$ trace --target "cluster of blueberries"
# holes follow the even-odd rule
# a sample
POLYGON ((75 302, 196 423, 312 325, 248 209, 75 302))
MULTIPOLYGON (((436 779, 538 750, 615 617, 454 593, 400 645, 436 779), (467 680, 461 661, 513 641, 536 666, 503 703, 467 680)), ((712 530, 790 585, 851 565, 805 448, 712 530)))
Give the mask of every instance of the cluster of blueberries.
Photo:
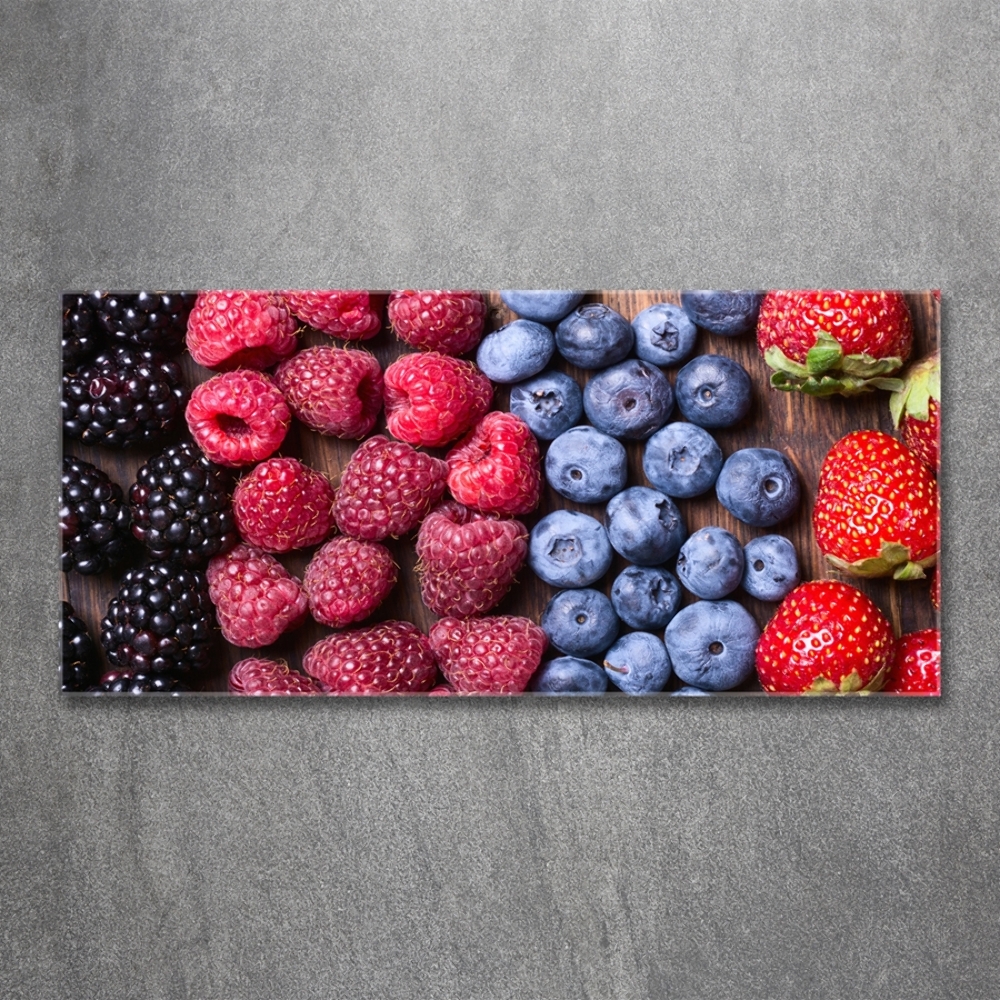
POLYGON ((600 693, 611 683, 626 693, 643 694, 664 690, 673 673, 686 685, 675 693, 700 694, 736 688, 752 675, 760 627, 740 603, 723 599, 741 586, 753 597, 780 601, 799 581, 797 554, 788 538, 773 534, 755 538, 744 548, 732 533, 714 525, 689 534, 674 499, 699 496, 714 488, 719 502, 741 522, 767 528, 787 519, 799 507, 800 487, 796 470, 785 454, 769 448, 743 448, 725 459, 710 430, 732 426, 747 416, 752 404, 751 378, 739 362, 713 353, 691 358, 699 327, 728 337, 754 330, 762 292, 691 291, 683 293, 681 306, 660 302, 639 313, 631 323, 605 304, 581 304, 582 292, 503 291, 503 301, 519 318, 482 339, 476 363, 495 382, 511 384, 510 410, 522 418, 540 440, 550 441, 544 463, 546 479, 557 493, 579 504, 605 503, 605 523, 579 510, 556 510, 541 518, 531 532, 528 563, 541 580, 559 589, 543 613, 540 624, 561 656, 546 663, 531 683, 538 692, 600 693), (651 486, 628 486, 625 441, 644 441, 643 470, 651 486), (546 368, 556 350, 570 364, 594 372, 583 389, 574 378, 546 368), (591 586, 609 571, 615 551, 631 563, 614 581, 610 598, 591 586), (681 610, 681 584, 701 600, 681 610), (661 369, 681 365, 673 388, 661 369), (666 423, 676 406, 685 420, 666 423), (676 576, 663 565, 676 555, 676 576), (619 636, 622 621, 636 630, 619 636), (588 657, 603 657, 603 668, 588 657))

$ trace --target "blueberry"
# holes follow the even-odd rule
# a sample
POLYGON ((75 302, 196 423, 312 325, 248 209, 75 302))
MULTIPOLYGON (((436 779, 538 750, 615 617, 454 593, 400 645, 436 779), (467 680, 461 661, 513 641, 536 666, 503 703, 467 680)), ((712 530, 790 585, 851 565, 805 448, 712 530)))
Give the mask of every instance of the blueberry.
POLYGON ((596 303, 581 306, 561 321, 555 331, 556 347, 563 358, 581 368, 588 369, 604 368, 622 361, 630 354, 634 341, 632 326, 622 315, 605 305, 596 303))
POLYGON ((711 692, 690 685, 686 685, 672 692, 670 696, 710 696, 711 692))
POLYGON ((694 324, 714 334, 725 336, 738 336, 755 331, 761 304, 765 293, 761 291, 747 290, 688 290, 681 293, 681 303, 687 315, 694 324))
POLYGON ((489 334, 481 342, 476 353, 476 364, 493 381, 499 383, 514 383, 533 376, 545 368, 554 352, 555 343, 552 331, 547 327, 533 321, 518 319, 489 334))
POLYGON ((531 531, 529 543, 529 564, 538 577, 548 584, 558 587, 588 587, 606 573, 612 562, 612 551, 607 532, 602 524, 592 517, 577 511, 556 510, 542 518, 531 531))
POLYGON ((580 503, 598 503, 606 501, 624 488, 627 481, 627 456, 625 448, 618 440, 587 425, 581 425, 568 430, 551 442, 545 457, 545 472, 549 485, 564 497, 580 503))
POLYGON ((604 668, 611 683, 627 694, 640 695, 655 693, 663 690, 671 677, 671 662, 663 641, 651 633, 639 631, 625 634, 608 651, 604 659, 604 668))
POLYGON ((579 422, 583 412, 582 390, 575 380, 560 371, 544 372, 511 388, 509 410, 524 420, 536 437, 542 440, 552 440, 579 422))
POLYGON ((721 504, 739 520, 756 527, 770 527, 790 517, 797 509, 800 497, 799 477, 790 460, 781 452, 764 448, 747 448, 733 453, 725 462, 716 482, 716 494, 721 504))
POLYGON ((795 548, 789 539, 779 535, 766 535, 752 540, 745 547, 745 568, 742 582, 743 588, 749 595, 764 601, 780 601, 799 584, 799 567, 795 548))
POLYGON ((664 627, 677 611, 681 600, 681 591, 679 583, 672 573, 661 567, 629 566, 619 574, 612 585, 611 602, 620 619, 633 628, 644 630, 656 630, 664 627))
POLYGON ((616 639, 619 631, 619 619, 608 597, 602 592, 587 587, 560 591, 550 600, 541 617, 540 624, 553 646, 561 652, 574 656, 587 657, 604 653, 616 639))
POLYGON ((681 582, 692 594, 707 600, 716 600, 731 593, 739 586, 742 580, 744 567, 744 550, 737 538, 721 527, 709 526, 694 532, 684 543, 677 558, 676 569, 681 582))
POLYGON ((531 679, 529 690, 546 694, 572 694, 591 695, 604 693, 608 686, 607 673, 593 661, 572 656, 563 656, 544 663, 531 679))
POLYGON ((709 490, 715 482, 723 463, 723 455, 720 447, 709 433, 695 424, 675 421, 655 432, 646 442, 643 457, 643 470, 650 483, 668 496, 686 498, 697 496, 709 490))
POLYGON ((609 539, 614 549, 626 559, 635 564, 644 566, 661 564, 677 553, 687 534, 686 527, 679 511, 671 499, 658 491, 642 486, 634 486, 621 491, 608 502, 606 509, 609 539))
POLYGON ((584 292, 580 291, 546 290, 501 290, 500 295, 501 299, 510 310, 522 318, 541 323, 553 323, 561 319, 576 307, 583 298, 584 292))
POLYGON ((746 416, 750 409, 752 401, 751 379, 746 370, 734 359, 717 355, 702 355, 689 362, 678 373, 674 388, 678 408, 687 420, 702 427, 719 428, 732 426, 746 416))
POLYGON ((636 353, 642 359, 663 367, 676 366, 688 358, 694 349, 697 335, 697 329, 682 308, 668 303, 658 303, 640 312, 632 321, 636 353))
POLYGON ((644 440, 665 423, 673 407, 673 389, 660 369, 641 360, 631 359, 602 371, 589 380, 584 390, 584 410, 591 423, 600 430, 615 437, 630 440, 644 440))
POLYGON ((754 674, 755 656, 760 630, 754 618, 736 601, 701 601, 683 608, 672 620, 665 630, 665 642, 676 676, 684 682, 709 691, 729 690, 742 684, 754 674))

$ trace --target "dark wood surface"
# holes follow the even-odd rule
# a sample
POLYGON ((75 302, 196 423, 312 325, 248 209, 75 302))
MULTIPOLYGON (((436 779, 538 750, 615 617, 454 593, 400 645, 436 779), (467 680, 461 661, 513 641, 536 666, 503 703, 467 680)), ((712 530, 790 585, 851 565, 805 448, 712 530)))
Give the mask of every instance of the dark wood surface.
MULTIPOLYGON (((929 581, 903 582, 846 578, 827 564, 815 544, 810 518, 819 470, 829 448, 848 431, 873 427, 893 434, 887 393, 880 391, 857 397, 819 399, 769 389, 767 369, 752 337, 725 338, 700 331, 695 353, 725 354, 740 362, 752 376, 755 397, 751 412, 738 426, 714 432, 725 456, 743 447, 764 446, 783 450, 799 470, 803 497, 797 516, 773 529, 754 529, 736 520, 718 502, 713 491, 699 498, 676 501, 690 532, 714 523, 734 533, 744 544, 756 536, 776 532, 789 536, 798 551, 803 579, 844 578, 868 594, 890 619, 897 634, 938 625, 938 616, 929 599, 929 581)), ((368 622, 397 618, 411 621, 426 632, 437 618, 421 603, 415 571, 414 535, 387 542, 400 568, 398 585, 368 622)), ((331 630, 311 621, 262 652, 235 648, 219 639, 216 666, 199 685, 206 691, 225 691, 229 667, 248 654, 284 659, 297 668, 306 649, 331 630)), ((295 422, 279 454, 294 456, 329 475, 335 485, 357 443, 322 436, 295 422)), ((98 641, 100 621, 116 592, 123 569, 93 577, 63 573, 63 593, 98 641)), ((95 464, 121 485, 126 495, 138 468, 159 448, 119 450, 86 446, 65 439, 63 450, 95 464)), ((525 615, 537 621, 555 589, 540 581, 525 565, 513 590, 492 613, 525 615)), ((939 347, 939 303, 930 291, 907 294, 915 328, 914 361, 939 347)), ((587 301, 603 301, 629 319, 654 302, 679 302, 678 291, 607 291, 587 295, 587 301)), ((559 507, 575 507, 603 520, 603 505, 576 505, 545 486, 539 511, 521 519, 530 529, 544 513, 559 507)), ((361 346, 375 354, 383 368, 408 349, 385 327, 377 337, 361 346)), ((743 603, 763 628, 778 605, 757 601, 739 590, 731 597, 743 603)), ((642 472, 642 443, 628 443, 630 485, 649 485, 642 472)), ((489 293, 488 329, 495 329, 513 318, 496 293, 489 293)), ((190 387, 214 375, 184 354, 180 360, 190 387)), ((300 578, 313 550, 280 556, 285 566, 300 578)), ((614 579, 627 563, 617 555, 610 571, 596 586, 609 592, 614 579)), ((585 384, 589 374, 555 356, 552 364, 585 384)), ((309 329, 303 335, 303 346, 332 345, 338 342, 309 329)), ((509 387, 496 387, 494 408, 507 409, 509 387)), ((743 692, 760 691, 755 680, 742 687, 743 692)), ((131 565, 143 561, 139 545, 131 565)), ((665 370, 672 384, 677 370, 665 370)), ((382 418, 373 433, 384 430, 382 418)))

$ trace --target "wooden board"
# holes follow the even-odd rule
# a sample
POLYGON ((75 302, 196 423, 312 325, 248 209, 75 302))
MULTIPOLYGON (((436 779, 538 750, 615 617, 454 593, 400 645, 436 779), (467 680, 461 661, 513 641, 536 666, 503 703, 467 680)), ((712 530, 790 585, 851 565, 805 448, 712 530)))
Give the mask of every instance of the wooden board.
MULTIPOLYGON (((726 457, 740 448, 765 446, 782 450, 799 469, 803 498, 797 516, 772 530, 790 538, 799 553, 802 579, 845 578, 869 595, 890 619, 897 634, 938 625, 938 616, 929 599, 929 581, 903 582, 847 578, 830 567, 816 547, 811 527, 811 513, 819 471, 826 453, 839 438, 852 430, 874 428, 893 433, 886 392, 876 392, 852 398, 817 399, 770 389, 767 370, 752 336, 728 339, 699 331, 695 354, 712 353, 733 357, 749 371, 755 388, 751 413, 736 427, 713 432, 726 457)), ((397 618, 411 621, 426 632, 437 618, 421 603, 415 570, 414 536, 387 542, 400 568, 400 583, 368 622, 397 618)), ((228 669, 245 656, 259 654, 286 660, 299 668, 303 652, 331 630, 312 621, 262 652, 235 648, 219 639, 216 666, 198 686, 204 691, 225 692, 228 669)), ((357 443, 322 436, 295 422, 279 454, 297 457, 329 475, 335 486, 357 443)), ((100 621, 117 590, 123 568, 94 577, 63 573, 63 593, 98 641, 100 621)), ((159 448, 119 450, 87 446, 65 439, 63 451, 94 463, 122 486, 126 496, 137 470, 159 448)), ((751 528, 732 517, 710 492, 702 497, 676 501, 690 532, 708 525, 720 525, 744 543, 771 530, 751 528)), ((513 590, 492 613, 525 615, 537 621, 556 589, 542 582, 525 565, 513 590)), ((939 347, 940 306, 930 291, 906 294, 915 327, 914 360, 939 347)), ((655 302, 679 303, 679 291, 605 291, 587 294, 585 301, 604 302, 630 319, 655 302)), ((579 505, 564 499, 546 486, 538 512, 521 519, 530 529, 543 514, 560 507, 581 510, 603 520, 603 505, 579 505)), ((385 327, 377 337, 361 346, 375 354, 383 368, 408 349, 385 327)), ((755 600, 739 590, 730 597, 743 603, 763 628, 778 605, 755 600)), ((629 485, 649 485, 642 472, 642 443, 628 443, 629 485)), ((514 318, 495 293, 487 293, 489 307, 487 330, 495 329, 514 318)), ((214 375, 184 354, 180 360, 189 387, 214 375)), ((300 578, 313 549, 280 557, 285 566, 300 578)), ((584 386, 590 374, 554 356, 552 367, 567 372, 584 386)), ((611 583, 627 562, 617 555, 610 571, 596 586, 610 593, 611 583)), ((308 329, 303 334, 303 346, 334 345, 335 340, 308 329)), ((496 387, 494 408, 508 408, 509 386, 496 387)), ((761 690, 754 679, 739 690, 744 693, 761 690)), ((665 369, 673 384, 677 369, 665 369)), ((385 430, 382 418, 373 433, 385 430)), ((130 565, 142 562, 140 550, 130 565)))

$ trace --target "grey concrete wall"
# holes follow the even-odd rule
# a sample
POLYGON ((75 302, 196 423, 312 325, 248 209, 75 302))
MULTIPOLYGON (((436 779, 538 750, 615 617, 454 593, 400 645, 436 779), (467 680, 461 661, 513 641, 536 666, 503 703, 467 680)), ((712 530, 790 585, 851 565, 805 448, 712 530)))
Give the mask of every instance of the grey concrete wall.
POLYGON ((1000 969, 998 822, 998 476, 998 118, 1000 19, 993 4, 937 0, 843 3, 456 2, 254 4, 55 1, 5 5, 0 33, 3 353, 0 434, 0 738, 2 742, 0 996, 19 998, 286 998, 995 997, 1000 969), (945 291, 945 695, 939 703, 734 701, 255 704, 212 701, 77 703, 56 694, 58 418, 57 295, 65 287, 400 286, 413 287, 939 286, 945 291))

